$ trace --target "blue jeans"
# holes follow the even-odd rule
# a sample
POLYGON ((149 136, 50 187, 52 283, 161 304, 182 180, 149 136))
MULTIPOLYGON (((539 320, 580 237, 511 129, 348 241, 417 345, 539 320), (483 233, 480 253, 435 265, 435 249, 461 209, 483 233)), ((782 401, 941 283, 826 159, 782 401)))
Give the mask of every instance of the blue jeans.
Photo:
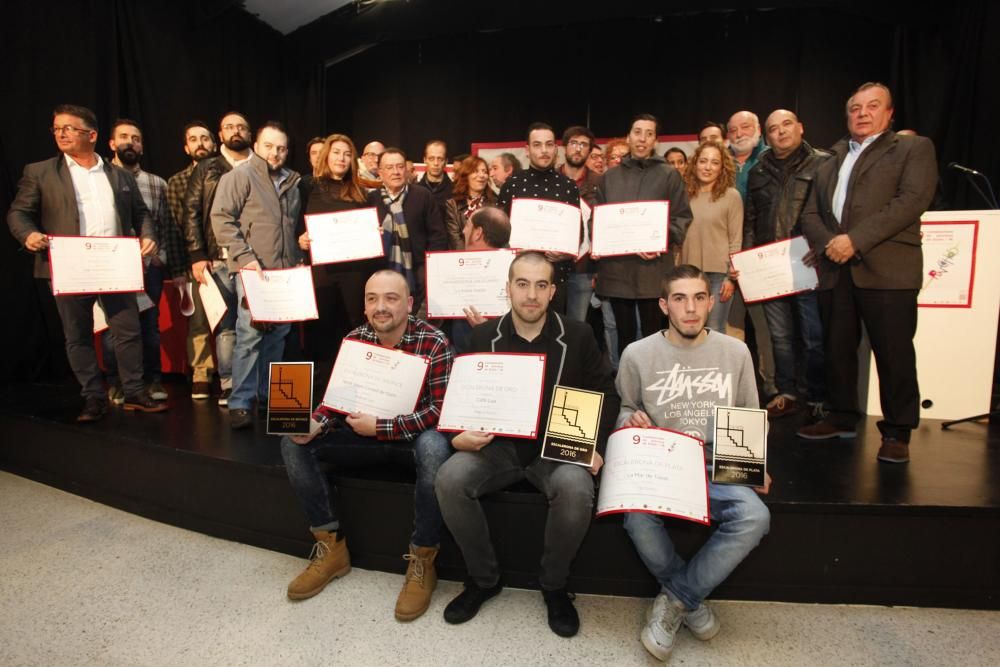
POLYGON ((500 578, 500 569, 491 540, 486 516, 480 502, 482 496, 504 488, 522 479, 526 479, 546 496, 549 506, 545 529, 539 584, 543 590, 555 590, 565 587, 570 567, 590 525, 594 495, 593 478, 587 469, 576 465, 537 458, 525 466, 521 463, 518 450, 531 445, 496 439, 478 451, 459 451, 441 468, 436 484, 437 496, 447 524, 463 555, 469 576, 481 587, 493 587, 500 578))
POLYGON ((757 545, 769 529, 770 515, 768 509, 753 490, 748 487, 708 483, 711 519, 718 523, 718 527, 690 561, 686 562, 676 551, 661 516, 643 513, 629 513, 625 515, 624 526, 645 565, 664 591, 668 591, 690 610, 695 609, 743 560, 757 545))
POLYGON ((715 301, 713 308, 709 314, 706 326, 710 329, 719 333, 726 334, 726 326, 733 301, 732 296, 727 302, 723 303, 720 298, 721 288, 727 277, 727 273, 704 272, 709 281, 711 295, 715 301))
POLYGON ((236 283, 237 308, 236 337, 232 360, 233 389, 227 405, 230 410, 240 409, 249 410, 255 397, 262 404, 266 402, 269 391, 269 363, 281 361, 284 349, 284 340, 291 328, 290 324, 267 324, 270 328, 264 331, 253 326, 249 309, 242 306, 245 295, 242 283, 237 276, 236 283))
POLYGON ((574 272, 569 275, 566 283, 567 295, 567 317, 578 321, 586 322, 592 296, 594 292, 592 285, 593 274, 587 273, 574 272))
POLYGON ((219 323, 215 331, 215 350, 222 390, 233 386, 233 357, 236 340, 236 330, 238 303, 236 288, 236 283, 240 282, 234 274, 230 274, 224 261, 214 261, 211 265, 211 274, 222 295, 228 310, 219 323))
POLYGON ((414 497, 414 528, 410 543, 416 546, 438 546, 443 527, 443 521, 434 490, 435 479, 439 468, 451 455, 453 451, 447 438, 433 429, 424 432, 411 442, 401 441, 380 441, 370 437, 360 436, 347 426, 337 428, 305 445, 297 445, 286 435, 281 442, 281 451, 291 485, 309 521, 311 530, 335 531, 340 529, 339 518, 334 506, 336 493, 319 463, 325 460, 338 468, 352 468, 384 464, 392 462, 415 466, 416 478, 414 497))
POLYGON ((826 378, 824 364, 823 333, 816 293, 809 291, 765 302, 763 306, 772 343, 775 362, 775 382, 779 392, 795 398, 804 396, 807 401, 815 403, 822 402, 826 399, 826 378), (796 340, 796 321, 800 337, 796 340), (801 345, 799 354, 796 353, 797 344, 801 345), (799 372, 796 374, 797 356, 799 372))
MULTIPOLYGON (((139 313, 139 318, 143 360, 143 379, 145 383, 160 382, 162 378, 161 367, 159 316, 159 302, 162 294, 164 277, 162 267, 151 264, 145 268, 144 275, 145 292, 152 302, 153 307, 139 313)), ((117 360, 114 349, 114 337, 109 328, 102 336, 103 359, 109 384, 119 385, 117 360)))

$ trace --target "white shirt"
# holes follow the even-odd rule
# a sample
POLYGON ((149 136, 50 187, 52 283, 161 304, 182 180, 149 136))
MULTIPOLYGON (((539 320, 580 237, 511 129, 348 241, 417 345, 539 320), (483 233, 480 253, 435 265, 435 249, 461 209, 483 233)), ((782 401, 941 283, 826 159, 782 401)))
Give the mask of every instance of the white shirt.
POLYGON ((832 203, 834 215, 839 223, 842 219, 843 208, 846 202, 847 191, 851 173, 862 152, 876 140, 884 132, 868 136, 861 144, 850 138, 848 145, 849 150, 839 171, 837 184, 835 189, 832 203))
POLYGON ((105 172, 102 158, 98 154, 96 165, 90 168, 83 167, 67 154, 65 158, 73 184, 79 216, 80 236, 120 236, 121 234, 115 207, 114 196, 109 180, 105 172))
POLYGON ((232 168, 233 168, 246 163, 251 159, 254 154, 252 150, 248 152, 247 156, 242 158, 235 153, 231 151, 223 145, 220 149, 220 154, 228 161, 232 168))

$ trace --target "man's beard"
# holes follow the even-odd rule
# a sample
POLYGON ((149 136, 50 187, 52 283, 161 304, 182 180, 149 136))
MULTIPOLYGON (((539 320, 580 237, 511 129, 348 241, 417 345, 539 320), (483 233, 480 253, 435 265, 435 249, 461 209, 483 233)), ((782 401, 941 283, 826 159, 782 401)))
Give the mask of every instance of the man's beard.
POLYGON ((117 148, 115 152, 118 159, 121 163, 127 166, 135 166, 139 161, 141 157, 141 153, 136 152, 130 143, 117 148))
POLYGON ((192 157, 195 162, 199 162, 212 156, 213 152, 207 149, 203 148, 197 148, 192 157))
POLYGON ((759 136, 741 138, 737 140, 731 140, 730 145, 734 153, 741 155, 747 154, 753 151, 753 150, 759 142, 760 137, 759 136))
POLYGON ((230 150, 236 152, 241 152, 247 149, 250 145, 249 141, 239 134, 235 134, 223 143, 230 150))
POLYGON ((587 162, 588 156, 584 156, 577 159, 573 158, 568 152, 566 155, 566 163, 574 168, 579 168, 584 166, 587 162))

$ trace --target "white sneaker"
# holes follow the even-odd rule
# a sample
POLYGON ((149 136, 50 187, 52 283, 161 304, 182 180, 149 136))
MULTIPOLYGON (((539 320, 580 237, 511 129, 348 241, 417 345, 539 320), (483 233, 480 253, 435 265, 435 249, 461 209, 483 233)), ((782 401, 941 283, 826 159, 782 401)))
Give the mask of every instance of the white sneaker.
POLYGON ((669 658, 675 642, 675 638, 684 616, 684 607, 680 602, 672 599, 664 592, 657 596, 647 614, 647 623, 640 635, 641 642, 648 652, 659 660, 665 661, 669 658))
POLYGON ((702 601, 696 610, 690 611, 685 611, 683 615, 683 623, 698 640, 706 641, 711 639, 718 634, 721 628, 720 623, 710 607, 702 601))

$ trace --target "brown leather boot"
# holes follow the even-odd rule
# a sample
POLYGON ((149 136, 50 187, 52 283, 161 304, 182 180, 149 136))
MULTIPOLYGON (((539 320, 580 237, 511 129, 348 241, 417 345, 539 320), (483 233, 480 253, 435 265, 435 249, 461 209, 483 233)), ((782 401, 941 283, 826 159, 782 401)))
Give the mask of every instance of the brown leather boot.
POLYGON ((310 557, 311 561, 307 568, 290 583, 287 590, 288 599, 297 600, 310 598, 320 592, 332 579, 346 575, 351 570, 350 559, 345 540, 337 541, 337 532, 315 531, 313 534, 317 541, 313 548, 310 557))
POLYGON ((418 547, 410 544, 410 552, 403 557, 409 562, 403 587, 398 597, 395 609, 395 618, 400 621, 411 621, 422 615, 429 606, 432 594, 437 585, 437 578, 434 562, 439 549, 435 547, 418 547))

